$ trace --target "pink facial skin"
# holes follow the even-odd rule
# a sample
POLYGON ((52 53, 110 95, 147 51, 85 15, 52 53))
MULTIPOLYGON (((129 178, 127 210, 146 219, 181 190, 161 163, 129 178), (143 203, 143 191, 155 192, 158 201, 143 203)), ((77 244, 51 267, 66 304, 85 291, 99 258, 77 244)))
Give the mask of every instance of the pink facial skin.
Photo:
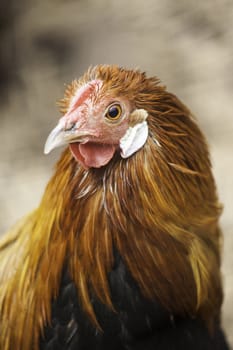
POLYGON ((127 116, 130 114, 131 106, 122 98, 114 99, 110 96, 106 96, 105 98, 95 99, 97 98, 102 86, 102 81, 98 80, 94 80, 78 89, 71 102, 67 112, 60 120, 63 124, 65 130, 73 129, 74 137, 77 133, 77 139, 79 136, 79 141, 70 143, 70 149, 73 155, 78 162, 87 169, 91 167, 98 168, 107 164, 112 158, 115 152, 119 147, 119 142, 121 138, 125 133, 128 128, 128 120, 127 116), (115 102, 121 105, 122 111, 122 117, 116 122, 108 121, 105 116, 107 107, 115 102))

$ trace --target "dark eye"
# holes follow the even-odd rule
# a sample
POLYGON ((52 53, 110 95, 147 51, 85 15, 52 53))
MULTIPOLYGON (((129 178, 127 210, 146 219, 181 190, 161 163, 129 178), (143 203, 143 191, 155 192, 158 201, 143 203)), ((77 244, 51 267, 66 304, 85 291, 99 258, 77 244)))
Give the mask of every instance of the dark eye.
POLYGON ((122 110, 120 105, 118 104, 113 104, 115 105, 111 105, 108 109, 105 115, 106 118, 110 120, 114 121, 119 119, 122 113, 122 110))

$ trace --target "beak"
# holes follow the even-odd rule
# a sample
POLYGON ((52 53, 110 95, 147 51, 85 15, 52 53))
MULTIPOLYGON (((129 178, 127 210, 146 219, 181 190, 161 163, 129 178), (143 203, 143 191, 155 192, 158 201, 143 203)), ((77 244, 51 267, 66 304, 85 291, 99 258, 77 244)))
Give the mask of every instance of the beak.
POLYGON ((47 139, 44 148, 44 154, 48 154, 49 153, 54 149, 61 146, 76 142, 83 142, 88 133, 84 131, 79 131, 72 128, 65 130, 65 125, 63 121, 60 121, 56 127, 52 130, 47 139))

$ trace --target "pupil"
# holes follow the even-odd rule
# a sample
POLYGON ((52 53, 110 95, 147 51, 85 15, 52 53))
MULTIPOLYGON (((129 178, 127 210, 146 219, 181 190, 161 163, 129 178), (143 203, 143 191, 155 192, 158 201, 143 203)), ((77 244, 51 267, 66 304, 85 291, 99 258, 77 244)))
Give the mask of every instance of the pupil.
POLYGON ((109 116, 113 118, 117 117, 119 113, 119 112, 118 108, 114 107, 111 107, 109 111, 109 116))

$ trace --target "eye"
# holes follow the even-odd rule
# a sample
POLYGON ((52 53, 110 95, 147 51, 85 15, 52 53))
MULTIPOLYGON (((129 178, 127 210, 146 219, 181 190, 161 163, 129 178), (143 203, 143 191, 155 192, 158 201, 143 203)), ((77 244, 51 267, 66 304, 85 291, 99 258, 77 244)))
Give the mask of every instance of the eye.
POLYGON ((108 109, 105 115, 105 117, 109 120, 114 121, 118 120, 121 116, 122 114, 122 110, 120 105, 118 104, 113 104, 115 105, 111 105, 108 109))

